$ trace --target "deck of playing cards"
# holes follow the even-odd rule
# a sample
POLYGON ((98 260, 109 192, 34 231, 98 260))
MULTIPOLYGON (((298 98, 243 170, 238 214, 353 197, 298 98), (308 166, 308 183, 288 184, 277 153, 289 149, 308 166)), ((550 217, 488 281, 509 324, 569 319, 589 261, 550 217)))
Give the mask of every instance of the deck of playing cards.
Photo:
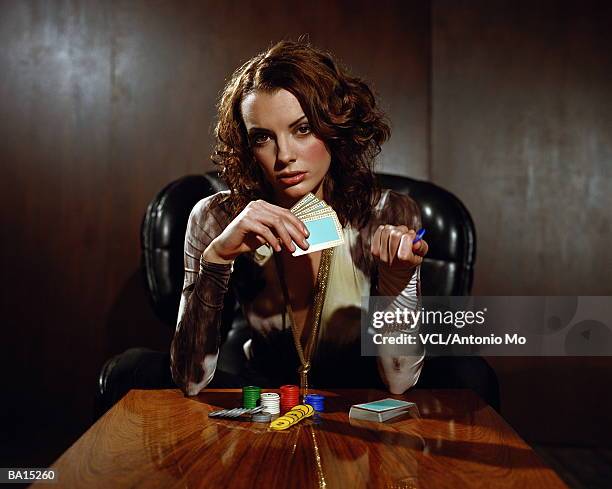
POLYGON ((353 419, 359 419, 363 420, 383 422, 406 413, 416 405, 414 403, 390 398, 367 403, 352 405, 348 416, 353 419))
POLYGON ((306 251, 302 249, 294 243, 296 250, 291 256, 298 256, 309 253, 334 247, 344 243, 344 239, 341 226, 335 211, 323 201, 318 199, 315 195, 309 193, 297 202, 290 210, 293 214, 301 220, 307 228, 310 236, 306 239, 310 246, 306 251))

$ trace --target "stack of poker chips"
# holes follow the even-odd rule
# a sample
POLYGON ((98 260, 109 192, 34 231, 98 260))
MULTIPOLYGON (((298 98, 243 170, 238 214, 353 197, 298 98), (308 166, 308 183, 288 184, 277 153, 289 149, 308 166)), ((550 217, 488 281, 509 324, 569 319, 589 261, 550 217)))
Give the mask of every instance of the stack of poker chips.
POLYGON ((290 410, 282 416, 271 422, 270 427, 273 430, 283 430, 288 428, 302 420, 313 415, 314 411, 313 407, 307 404, 303 405, 296 405, 290 410))
POLYGON ((256 386, 244 386, 243 389, 243 407, 249 409, 256 408, 261 392, 261 388, 256 386))
POLYGON ((276 415, 280 414, 280 398, 279 394, 275 393, 261 393, 261 405, 264 409, 264 411, 272 415, 276 415))
POLYGON ((325 397, 321 395, 317 394, 309 394, 304 397, 304 403, 312 406, 316 412, 324 412, 324 403, 325 397))
POLYGON ((251 409, 244 408, 224 409, 211 412, 207 415, 210 417, 229 418, 237 418, 250 414, 255 415, 260 413, 263 409, 263 407, 259 406, 258 407, 251 409))
POLYGON ((280 398, 280 410, 284 413, 290 410, 295 406, 299 404, 299 387, 295 385, 285 385, 280 388, 281 393, 280 398))
POLYGON ((272 420, 272 415, 267 412, 263 411, 252 415, 252 422, 259 423, 268 423, 272 420))

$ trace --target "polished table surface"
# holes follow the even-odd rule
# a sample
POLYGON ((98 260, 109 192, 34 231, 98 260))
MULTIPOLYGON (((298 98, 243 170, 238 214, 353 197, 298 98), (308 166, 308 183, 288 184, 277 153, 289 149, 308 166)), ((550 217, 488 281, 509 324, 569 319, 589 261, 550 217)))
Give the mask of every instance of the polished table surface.
POLYGON ((59 481, 54 487, 97 487, 108 488, 137 487, 183 488, 187 487, 226 488, 240 487, 343 488, 381 487, 392 488, 453 488, 468 487, 505 488, 516 487, 566 488, 558 477, 493 409, 469 390, 413 390, 402 396, 390 396, 381 390, 348 390, 316 391, 326 396, 325 412, 318 417, 305 420, 285 431, 270 431, 267 426, 244 421, 208 418, 207 414, 214 409, 239 407, 241 400, 241 391, 228 389, 207 390, 196 397, 185 398, 179 390, 133 390, 99 420, 53 464, 59 481), (348 410, 351 404, 386 398, 395 397, 415 402, 418 408, 408 415, 383 423, 348 420, 348 410))

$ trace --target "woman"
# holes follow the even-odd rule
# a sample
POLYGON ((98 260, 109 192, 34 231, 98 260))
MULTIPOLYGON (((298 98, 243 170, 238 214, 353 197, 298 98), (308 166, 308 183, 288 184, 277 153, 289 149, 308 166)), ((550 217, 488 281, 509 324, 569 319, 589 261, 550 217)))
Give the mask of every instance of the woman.
MULTIPOLYGON (((408 196, 377 189, 372 171, 373 159, 391 132, 367 84, 343 70, 330 55, 301 42, 281 42, 246 63, 235 72, 221 95, 216 132, 217 146, 214 158, 230 190, 205 198, 196 205, 190 215, 185 242, 185 278, 175 335, 171 347, 171 369, 174 382, 188 395, 198 394, 213 378, 219 353, 219 329, 224 299, 231 275, 237 296, 253 335, 245 345, 249 376, 269 385, 311 380, 317 386, 365 385, 375 368, 359 355, 361 299, 371 294, 396 297, 399 303, 412 304, 419 291, 419 268, 428 246, 424 240, 412 244, 421 222, 418 207, 408 196), (291 253, 298 247, 308 250, 308 232, 303 223, 288 210, 310 191, 335 209, 344 235, 344 245, 295 257, 291 253), (262 260, 257 250, 267 243, 274 251, 274 259, 262 260)), ((417 382, 424 358, 417 349, 414 355, 378 358, 380 377, 392 393, 402 393, 417 382)))

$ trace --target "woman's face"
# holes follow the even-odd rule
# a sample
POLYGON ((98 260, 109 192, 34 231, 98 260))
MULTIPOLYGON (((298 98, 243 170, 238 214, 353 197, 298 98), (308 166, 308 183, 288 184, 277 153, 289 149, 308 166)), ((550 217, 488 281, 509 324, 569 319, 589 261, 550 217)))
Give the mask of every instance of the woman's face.
POLYGON ((312 133, 309 123, 299 102, 295 96, 284 88, 271 93, 260 91, 253 92, 246 96, 241 104, 241 112, 255 159, 262 169, 266 178, 274 190, 275 203, 288 208, 309 192, 323 198, 323 180, 329 169, 331 161, 331 156, 324 142, 312 133))

